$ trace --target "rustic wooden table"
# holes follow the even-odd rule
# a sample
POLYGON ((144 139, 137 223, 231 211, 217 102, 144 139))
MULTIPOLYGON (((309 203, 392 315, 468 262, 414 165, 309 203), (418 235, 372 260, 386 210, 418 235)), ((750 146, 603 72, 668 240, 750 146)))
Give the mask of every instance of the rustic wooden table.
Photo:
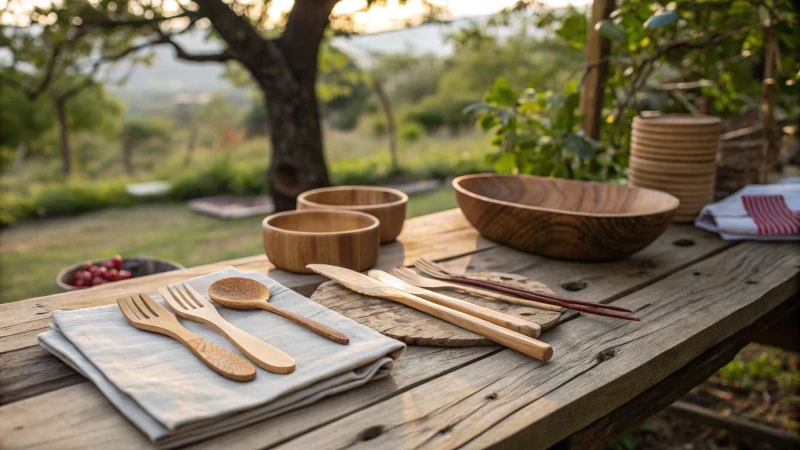
MULTIPOLYGON (((680 397, 731 359, 758 332, 796 307, 800 288, 800 245, 794 243, 730 243, 690 226, 674 226, 644 251, 616 263, 592 264, 557 261, 522 253, 481 238, 457 209, 409 220, 399 241, 382 248, 378 268, 394 267, 424 257, 482 270, 520 273, 550 285, 557 293, 592 301, 612 302, 634 309, 643 321, 636 323, 591 316, 566 316, 563 323, 541 336, 554 347, 554 358, 547 364, 497 346, 457 348, 410 347, 395 369, 392 376, 292 412, 194 445, 199 448, 330 448, 357 447, 404 448, 499 447, 544 448, 557 444, 561 447, 598 448, 680 397)), ((42 447, 57 448, 149 448, 148 440, 113 408, 93 385, 37 345, 36 336, 49 327, 51 310, 83 308, 111 303, 119 294, 147 290, 233 265, 243 270, 262 271, 307 296, 324 280, 312 275, 294 275, 275 270, 262 255, 112 284, 89 290, 27 300, 0 306, 0 448, 42 447)))

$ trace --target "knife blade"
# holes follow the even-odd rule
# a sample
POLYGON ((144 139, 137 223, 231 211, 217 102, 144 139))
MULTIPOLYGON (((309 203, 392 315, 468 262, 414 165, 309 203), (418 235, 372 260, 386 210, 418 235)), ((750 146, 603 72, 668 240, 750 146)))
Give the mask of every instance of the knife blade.
POLYGON ((433 302, 438 304, 487 321, 519 333, 535 338, 541 334, 541 326, 536 323, 498 311, 445 295, 412 285, 390 274, 380 270, 370 270, 367 275, 391 287, 433 302))
POLYGON ((359 293, 396 302, 415 309, 481 335, 497 343, 513 349, 532 357, 546 361, 552 357, 553 351, 550 345, 533 338, 512 331, 492 323, 440 305, 391 287, 365 275, 345 268, 322 264, 311 264, 306 267, 334 281, 347 288, 359 293))

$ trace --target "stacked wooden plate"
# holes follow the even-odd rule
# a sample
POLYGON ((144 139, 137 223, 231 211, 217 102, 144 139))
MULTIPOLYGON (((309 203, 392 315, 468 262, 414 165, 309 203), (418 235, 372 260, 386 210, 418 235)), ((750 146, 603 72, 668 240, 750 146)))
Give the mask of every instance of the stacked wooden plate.
POLYGON ((675 222, 691 222, 706 204, 713 202, 716 165, 716 155, 720 137, 720 119, 712 116, 670 114, 648 117, 636 116, 633 121, 629 179, 629 186, 655 189, 669 193, 679 198, 680 204, 674 219, 675 222))

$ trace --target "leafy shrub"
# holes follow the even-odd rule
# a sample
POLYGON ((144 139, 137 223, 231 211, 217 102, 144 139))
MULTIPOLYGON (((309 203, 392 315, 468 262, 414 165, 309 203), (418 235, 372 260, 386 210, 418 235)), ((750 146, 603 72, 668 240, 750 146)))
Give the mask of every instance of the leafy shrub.
POLYGON ((383 115, 374 115, 371 120, 369 128, 370 132, 373 136, 378 137, 385 136, 388 131, 388 127, 386 119, 383 115))
POLYGON ((34 218, 47 218, 74 215, 97 210, 113 206, 128 206, 136 203, 140 200, 125 191, 126 181, 100 182, 94 182, 76 181, 64 184, 51 184, 42 186, 27 196, 10 194, 0 197, 0 225, 7 226, 22 220, 34 218))
POLYGON ((449 95, 436 95, 427 97, 418 104, 408 109, 403 117, 402 122, 407 123, 415 122, 421 124, 427 132, 432 132, 445 127, 454 133, 460 128, 471 124, 472 120, 463 114, 463 110, 477 99, 470 97, 460 97, 449 95))
POLYGON ((398 132, 400 138, 408 142, 412 142, 416 141, 420 138, 425 134, 425 128, 420 124, 416 122, 411 122, 409 123, 405 123, 400 126, 398 132))
POLYGON ((234 163, 228 157, 224 156, 213 159, 203 166, 193 167, 172 179, 172 186, 171 197, 177 200, 186 200, 203 197, 228 194, 239 195, 254 195, 266 193, 266 165, 252 164, 248 162, 234 163))

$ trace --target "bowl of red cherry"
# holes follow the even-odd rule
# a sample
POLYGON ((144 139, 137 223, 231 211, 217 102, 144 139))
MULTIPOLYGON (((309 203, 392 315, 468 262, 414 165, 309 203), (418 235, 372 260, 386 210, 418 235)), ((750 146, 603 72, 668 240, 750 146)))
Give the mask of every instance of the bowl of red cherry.
POLYGON ((87 288, 118 281, 175 270, 183 269, 183 266, 175 262, 163 259, 141 256, 122 258, 119 254, 109 259, 94 261, 89 261, 69 266, 60 271, 56 278, 56 282, 63 291, 68 291, 87 288))

